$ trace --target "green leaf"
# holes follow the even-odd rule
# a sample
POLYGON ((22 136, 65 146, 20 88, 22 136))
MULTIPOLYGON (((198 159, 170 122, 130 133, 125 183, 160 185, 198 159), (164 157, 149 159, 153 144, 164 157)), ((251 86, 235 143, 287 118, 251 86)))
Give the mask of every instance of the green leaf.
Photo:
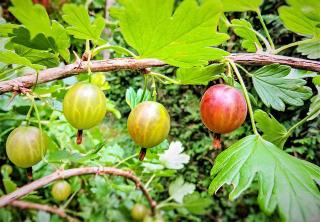
POLYGON ((301 106, 305 103, 302 102, 312 96, 312 91, 309 87, 303 86, 307 83, 302 79, 290 79, 285 77, 290 73, 290 67, 276 64, 272 64, 261 68, 253 73, 253 85, 259 96, 265 105, 279 111, 285 111, 285 103, 295 106, 301 106))
MULTIPOLYGON (((138 104, 139 104, 143 95, 143 91, 144 90, 140 89, 136 92, 132 87, 129 87, 126 91, 126 101, 129 106, 130 106, 131 110, 138 104)), ((145 97, 141 100, 143 101, 147 101, 150 100, 151 96, 150 92, 147 89, 144 96, 145 97)))
POLYGON ((233 184, 233 189, 230 195, 231 201, 235 199, 248 189, 256 177, 259 184, 259 189, 258 202, 262 210, 268 214, 271 214, 277 206, 281 219, 284 221, 296 222, 307 221, 316 221, 320 213, 320 195, 319 190, 315 182, 320 182, 320 168, 310 163, 291 156, 277 147, 273 144, 263 139, 260 136, 252 135, 244 138, 239 141, 226 150, 219 154, 212 169, 211 174, 214 177, 209 188, 209 193, 212 194, 225 184, 233 184))
POLYGON ((96 18, 93 22, 90 19, 88 12, 84 6, 82 5, 69 4, 65 4, 63 7, 63 19, 70 25, 67 29, 68 33, 74 36, 75 38, 87 40, 91 40, 98 44, 104 43, 104 40, 100 38, 100 37, 105 26, 105 20, 101 17, 96 18))
POLYGON ((31 63, 35 64, 39 64, 50 68, 51 67, 55 67, 59 65, 59 60, 58 55, 50 53, 51 52, 40 50, 38 50, 30 48, 20 45, 15 45, 14 47, 17 54, 28 59, 31 63))
POLYGON ((70 59, 70 53, 68 49, 70 45, 70 39, 64 27, 56 21, 52 21, 52 31, 51 35, 55 41, 57 48, 54 50, 57 51, 68 63, 70 59))
POLYGON ((9 10, 30 32, 31 36, 31 38, 35 37, 37 34, 42 33, 46 34, 51 33, 51 29, 50 20, 48 15, 45 9, 42 5, 38 4, 34 5, 31 0, 12 0, 13 7, 10 7, 9 10))
POLYGON ((5 24, 0 24, 0 36, 5 37, 6 37, 13 32, 13 29, 17 28, 20 26, 16 24, 4 23, 5 24))
POLYGON ((117 162, 122 160, 124 156, 124 151, 122 147, 121 148, 118 144, 114 144, 116 145, 109 146, 104 149, 102 153, 102 158, 99 160, 101 161, 108 164, 113 164, 117 162))
POLYGON ((260 8, 259 7, 263 2, 263 0, 237 0, 236 2, 233 0, 221 0, 222 4, 223 4, 223 8, 225 12, 238 11, 256 11, 260 8))
POLYGON ((209 81, 211 81, 220 78, 220 74, 224 72, 224 65, 222 64, 213 64, 205 67, 179 68, 177 71, 176 76, 177 74, 177 80, 180 81, 180 84, 187 85, 207 85, 209 81))
POLYGON ((309 115, 314 112, 316 112, 307 120, 309 121, 315 119, 320 113, 320 87, 317 87, 318 93, 318 94, 311 98, 311 104, 309 109, 308 114, 309 115))
POLYGON ((318 23, 310 19, 302 14, 299 10, 292 7, 284 6, 283 6, 279 8, 279 15, 281 19, 284 23, 285 27, 291 31, 292 31, 299 34, 306 35, 319 36, 320 28, 316 26, 318 25, 318 23))
POLYGON ((195 185, 191 183, 185 182, 184 181, 183 177, 178 177, 177 179, 170 183, 169 188, 169 193, 170 195, 176 202, 181 203, 183 202, 183 199, 185 195, 193 193, 195 189, 195 185))
POLYGON ((33 4, 31 0, 12 0, 14 6, 9 8, 9 10, 26 28, 28 32, 23 28, 13 33, 13 35, 17 37, 13 41, 19 44, 34 48, 29 44, 39 46, 42 48, 36 47, 36 49, 46 49, 50 48, 57 52, 67 61, 69 61, 69 53, 68 49, 70 45, 70 41, 66 31, 62 25, 57 22, 53 20, 52 25, 47 13, 45 9, 42 5, 38 4, 33 4))
POLYGON ((7 50, 3 51, 0 51, 0 62, 2 62, 6 64, 14 64, 21 65, 33 68, 33 69, 40 70, 46 67, 43 67, 45 66, 34 64, 32 64, 28 59, 21 56, 11 51, 7 50))
POLYGON ((294 7, 297 10, 301 11, 303 14, 303 15, 312 20, 320 22, 320 17, 319 13, 320 9, 320 1, 316 0, 287 0, 287 3, 294 7))
POLYGON ((209 60, 220 59, 228 53, 220 49, 210 47, 216 46, 228 39, 228 35, 219 33, 216 31, 219 18, 222 11, 222 6, 220 0, 216 0, 204 1, 202 5, 198 5, 196 0, 186 0, 180 3, 179 7, 173 12, 174 0, 122 0, 121 3, 123 7, 118 9, 113 9, 112 14, 119 19, 120 28, 123 35, 128 44, 138 51, 140 58, 156 58, 164 61, 169 64, 180 67, 188 67, 206 65, 209 60))
POLYGON ((262 48, 262 47, 255 33, 251 24, 247 21, 243 19, 234 19, 230 22, 232 22, 232 24, 237 26, 238 27, 234 27, 234 31, 239 37, 243 38, 241 45, 244 48, 249 52, 256 52, 257 50, 257 46, 258 48, 262 48))
POLYGON ((206 209, 212 204, 212 199, 208 197, 202 198, 198 192, 194 192, 191 194, 187 194, 189 195, 184 196, 183 201, 183 206, 189 211, 194 214, 198 215, 202 215, 206 213, 206 209))
POLYGON ((312 41, 311 43, 303 44, 302 44, 297 47, 297 51, 303 55, 307 56, 307 58, 312 59, 319 59, 320 57, 320 39, 318 40, 312 41))
POLYGON ((257 123, 257 127, 263 132, 263 138, 268 141, 276 145, 277 147, 282 148, 287 139, 287 129, 280 123, 270 114, 269 115, 265 112, 261 110, 256 110, 254 114, 254 118, 257 123))
POLYGON ((284 78, 291 79, 301 79, 306 78, 313 77, 317 76, 317 73, 315 72, 306 70, 298 69, 291 68, 291 72, 284 78))

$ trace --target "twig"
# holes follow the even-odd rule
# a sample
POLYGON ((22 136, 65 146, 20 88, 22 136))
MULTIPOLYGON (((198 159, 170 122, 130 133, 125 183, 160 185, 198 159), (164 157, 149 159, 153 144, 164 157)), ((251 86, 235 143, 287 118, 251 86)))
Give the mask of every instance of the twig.
POLYGON ((16 207, 23 209, 32 209, 49 212, 57 215, 62 218, 64 218, 68 220, 70 222, 78 222, 79 220, 66 214, 64 210, 56 207, 47 205, 34 203, 25 201, 20 201, 16 200, 12 202, 11 201, 10 205, 16 207))
MULTIPOLYGON (((320 72, 320 61, 310 60, 291 57, 275 55, 264 53, 239 53, 237 54, 232 54, 226 57, 228 60, 232 60, 233 62, 245 65, 264 65, 276 63, 291 66, 295 68, 303 69, 318 72, 320 72)), ((139 70, 151 67, 158 67, 166 65, 164 62, 156 59, 141 59, 139 60, 131 58, 115 58, 117 59, 95 60, 91 61, 91 65, 90 67, 92 72, 102 72, 122 70, 139 70)), ((80 64, 76 63, 67 65, 63 67, 59 67, 43 70, 39 73, 38 80, 38 84, 65 78, 82 73, 87 72, 88 68, 88 62, 85 61, 80 64)), ((10 80, 0 82, 0 94, 7 92, 14 91, 17 85, 19 84, 25 88, 31 88, 36 82, 36 74, 29 74, 27 75, 10 80)))
POLYGON ((29 193, 50 183, 56 180, 67 178, 74 176, 89 174, 106 174, 120 176, 124 177, 134 182, 137 188, 140 189, 145 196, 149 203, 153 215, 155 214, 156 202, 152 198, 147 190, 143 185, 139 178, 130 171, 121 170, 116 168, 108 167, 84 167, 80 168, 77 168, 65 170, 59 170, 49 175, 34 181, 18 189, 13 192, 3 196, 0 199, 0 207, 3 207, 24 196, 29 193))

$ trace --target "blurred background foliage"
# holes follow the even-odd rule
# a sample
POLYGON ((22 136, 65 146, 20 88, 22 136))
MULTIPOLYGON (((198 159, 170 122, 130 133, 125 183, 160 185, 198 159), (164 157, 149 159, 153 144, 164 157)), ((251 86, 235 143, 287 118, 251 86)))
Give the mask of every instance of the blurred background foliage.
MULTIPOLYGON (((169 197, 168 188, 171 182, 182 176, 186 182, 194 184, 196 190, 203 197, 211 200, 206 211, 200 215, 190 213, 184 208, 163 208, 161 213, 167 221, 271 221, 279 220, 277 215, 267 216, 261 212, 257 203, 257 183, 234 202, 228 201, 228 188, 223 188, 213 197, 208 197, 207 188, 210 182, 210 172, 214 159, 221 151, 212 149, 211 135, 201 122, 199 114, 199 103, 201 96, 207 87, 203 86, 181 86, 157 84, 158 99, 169 111, 172 121, 170 134, 168 141, 181 141, 186 153, 191 157, 189 162, 182 170, 155 170, 158 163, 152 162, 152 153, 147 153, 150 160, 142 164, 135 157, 119 166, 133 170, 139 175, 144 183, 150 180, 149 188, 152 195, 159 202, 169 197)), ((129 137, 126 128, 126 119, 131 109, 126 102, 126 91, 130 86, 137 90, 143 87, 143 76, 136 72, 121 71, 104 73, 108 84, 106 95, 110 103, 110 111, 101 125, 85 132, 84 144, 78 146, 75 142, 75 130, 65 120, 61 112, 61 101, 69 86, 78 81, 86 79, 86 75, 81 75, 39 86, 35 89, 36 94, 42 95, 41 100, 35 100, 39 110, 43 127, 52 139, 47 157, 48 165, 45 160, 33 167, 33 175, 34 179, 42 177, 59 168, 69 168, 83 165, 100 166, 113 166, 123 159, 132 155, 138 150, 129 137), (92 159, 79 162, 77 158, 81 154, 85 154, 92 159), (99 145, 103 140, 105 144, 101 150, 99 145)), ((61 204, 69 214, 87 221, 131 221, 130 210, 134 203, 139 202, 147 204, 142 194, 122 178, 95 175, 75 177, 68 180, 72 187, 73 194, 71 199, 65 203, 61 204)), ((319 149, 320 139, 319 127, 320 119, 318 118, 304 124, 295 131, 286 144, 285 151, 298 157, 320 165, 320 153, 319 149)), ((11 164, 8 160, 5 153, 5 144, 6 138, 10 131, 24 121, 31 102, 25 96, 17 96, 12 103, 8 105, 11 94, 0 95, 0 164, 11 164)), ((302 39, 284 28, 277 14, 277 8, 286 3, 282 0, 269 0, 264 2, 261 8, 263 16, 276 45, 283 45, 302 39)), ((0 208, 0 221, 62 221, 59 217, 47 213, 27 210, 23 211, 10 207, 0 208)), ((261 108, 269 112, 287 127, 291 126, 308 112, 308 102, 302 107, 292 107, 283 112, 277 112, 267 108, 261 103, 254 104, 254 109, 261 108)), ((121 36, 116 22, 110 19, 107 24, 108 30, 103 37, 113 44, 128 47, 121 36)), ((60 204, 53 200, 50 194, 50 185, 28 195, 25 199, 37 202, 51 204, 60 204)), ((222 136, 224 149, 251 132, 248 122, 231 134, 222 136)), ((245 13, 230 13, 226 15, 230 18, 244 18, 250 21, 256 30, 263 30, 253 12, 245 13)), ((63 23, 61 16, 61 3, 66 1, 53 0, 47 10, 51 18, 63 23)), ((13 173, 10 178, 18 187, 29 182, 23 169, 14 167, 13 173)), ((224 47, 227 51, 238 52, 242 51, 239 38, 230 31, 231 39, 224 47)), ((105 0, 95 0, 88 6, 92 15, 104 15, 105 0)), ((1 1, 3 19, 9 22, 17 22, 7 10, 11 3, 7 1, 1 1)), ((85 48, 84 42, 75 39, 71 39, 72 50, 79 53, 84 52, 85 48)), ((0 187, 3 193, 10 190, 10 184, 3 179, 0 187)), ((151 152, 157 153, 161 152, 169 146, 167 141, 151 152)), ((175 72, 174 68, 165 67, 159 70, 169 76, 175 72)), ((33 113, 30 121, 37 126, 37 119, 33 113)), ((300 55, 288 50, 286 55, 299 57, 300 55)), ((82 0, 69 1, 79 4, 87 4, 82 0)), ((110 57, 120 57, 116 53, 111 52, 110 57)), ((257 98, 256 92, 251 88, 251 94, 257 98)), ((96 59, 103 59, 102 55, 96 59)), ((310 82, 309 87, 314 87, 310 82)), ((249 88, 251 83, 247 81, 249 88)))

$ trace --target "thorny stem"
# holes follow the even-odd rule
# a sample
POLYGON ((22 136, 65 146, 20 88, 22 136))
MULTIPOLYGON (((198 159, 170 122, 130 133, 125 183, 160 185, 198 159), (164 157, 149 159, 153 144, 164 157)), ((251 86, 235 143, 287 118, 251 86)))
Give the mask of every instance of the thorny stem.
POLYGON ((259 8, 256 12, 258 15, 258 17, 262 26, 267 37, 269 42, 272 49, 274 50, 275 48, 274 44, 269 32, 263 19, 261 13, 260 9, 259 8))
POLYGON ((240 83, 246 100, 248 108, 251 121, 253 132, 257 135, 261 135, 258 132, 255 124, 253 111, 250 99, 246 87, 239 71, 237 68, 237 67, 233 61, 229 60, 229 62, 233 69, 240 83))

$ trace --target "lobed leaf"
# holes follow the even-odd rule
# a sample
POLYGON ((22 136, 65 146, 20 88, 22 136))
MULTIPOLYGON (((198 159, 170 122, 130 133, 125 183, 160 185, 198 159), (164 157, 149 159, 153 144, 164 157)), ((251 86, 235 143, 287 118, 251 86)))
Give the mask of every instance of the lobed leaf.
POLYGON ((193 193, 195 189, 195 185, 191 183, 185 182, 184 181, 183 177, 178 177, 175 181, 171 182, 169 186, 169 193, 170 195, 176 202, 181 203, 183 202, 183 197, 184 199, 185 195, 193 193))
POLYGON ((121 0, 120 3, 124 7, 112 10, 112 14, 119 19, 120 28, 123 35, 128 44, 138 51, 140 58, 156 58, 162 60, 171 65, 182 67, 188 67, 206 65, 209 60, 220 59, 228 53, 220 49, 211 47, 220 44, 228 39, 228 35, 219 33, 216 31, 219 18, 222 11, 222 6, 220 0, 209 0, 205 1, 199 6, 195 0, 186 0, 181 3, 173 13, 174 0, 121 0))
POLYGON ((211 172, 213 179, 209 188, 209 193, 212 194, 225 184, 233 184, 233 189, 230 195, 230 199, 233 200, 243 193, 252 183, 256 177, 259 184, 259 189, 258 202, 262 210, 270 215, 277 207, 282 221, 290 221, 294 222, 309 221, 316 221, 320 213, 320 195, 319 190, 316 184, 320 182, 320 168, 317 166, 289 155, 271 143, 256 135, 251 135, 242 139, 220 154, 216 159, 211 172))
POLYGON ((6 50, 2 51, 0 51, 0 62, 2 62, 6 64, 14 64, 26 66, 34 69, 39 70, 45 68, 43 65, 32 64, 28 59, 21 56, 17 54, 12 51, 6 50))
POLYGON ((305 55, 310 59, 319 59, 320 57, 320 39, 316 40, 311 42, 312 43, 303 44, 298 46, 297 51, 303 55, 305 55))
POLYGON ((105 22, 103 18, 101 17, 96 18, 92 23, 91 21, 88 12, 84 6, 82 5, 69 4, 65 4, 63 7, 63 19, 70 25, 67 29, 68 33, 79 39, 91 40, 98 44, 104 43, 104 40, 100 38, 100 37, 105 26, 105 22))
POLYGON ((290 67, 276 64, 265 66, 253 73, 253 83, 254 87, 262 101, 267 107, 271 107, 279 111, 285 111, 285 103, 295 106, 302 106, 304 101, 312 96, 312 90, 308 87, 304 86, 306 83, 306 81, 302 79, 290 79, 285 77, 290 73, 290 67))

